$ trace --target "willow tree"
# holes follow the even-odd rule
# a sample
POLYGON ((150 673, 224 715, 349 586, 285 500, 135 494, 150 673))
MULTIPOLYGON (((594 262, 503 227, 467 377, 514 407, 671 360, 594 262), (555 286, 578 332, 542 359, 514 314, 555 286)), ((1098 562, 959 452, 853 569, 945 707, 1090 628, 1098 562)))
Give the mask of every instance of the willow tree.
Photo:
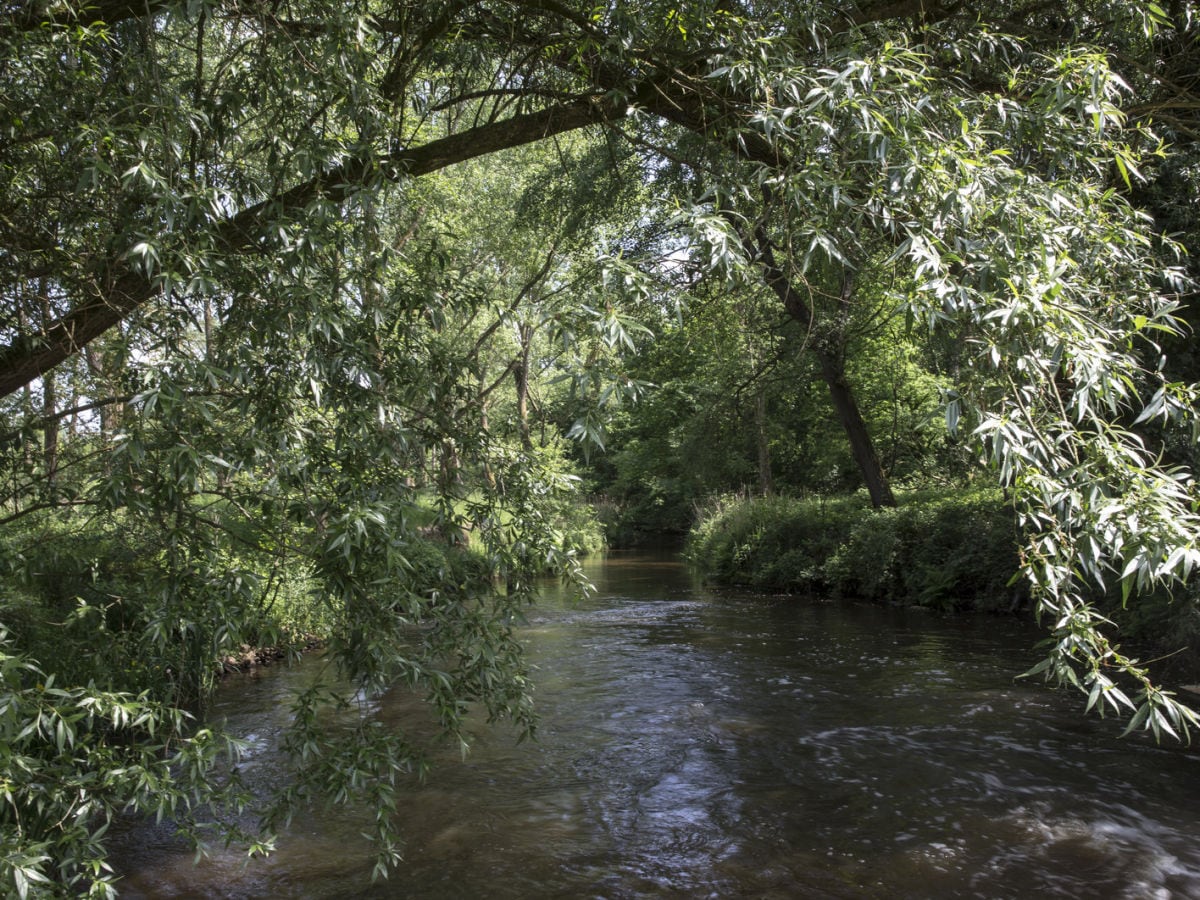
MULTIPOLYGON (((715 275, 768 285, 787 306, 821 273, 838 272, 837 302, 851 304, 858 267, 893 267, 917 287, 894 300, 932 333, 965 341, 963 377, 947 419, 972 437, 1013 495, 1027 538, 1022 567, 1054 635, 1046 670, 1156 732, 1185 729, 1195 718, 1110 643, 1088 592, 1114 580, 1133 590, 1186 577, 1200 558, 1191 474, 1167 469, 1135 424, 1194 415, 1192 390, 1162 377, 1154 339, 1177 330, 1172 248, 1125 198, 1154 139, 1136 113, 1184 114, 1196 101, 1144 64, 1155 35, 1188 44, 1194 3, 1172 3, 1172 12, 1119 0, 1070 3, 1056 21, 1037 3, 956 4, 618 1, 579 9, 553 0, 356 0, 350 4, 86 1, 9 3, 0 15, 0 293, 0 392, 6 403, 12 521, 82 507, 161 541, 148 574, 156 598, 147 633, 193 669, 240 628, 280 554, 296 554, 337 613, 335 652, 347 675, 372 691, 400 681, 427 691, 451 734, 467 699, 481 700, 492 715, 531 721, 527 680, 507 623, 543 563, 565 562, 539 499, 556 477, 527 446, 498 443, 461 405, 472 392, 437 330, 446 310, 472 308, 447 280, 439 246, 410 238, 421 216, 413 181, 466 161, 587 128, 639 148, 649 177, 668 161, 689 167, 695 189, 673 198, 715 275), (429 479, 443 517, 486 534, 488 562, 513 593, 480 582, 416 585, 408 556, 421 473, 438 459, 479 474, 483 501, 461 495, 457 478, 429 479), (266 568, 231 571, 220 557, 230 518, 241 517, 266 568), (37 434, 57 436, 62 422, 91 438, 75 479, 64 476, 64 447, 27 452, 37 434), (197 498, 219 496, 223 517, 204 515, 197 498), (414 654, 411 624, 426 643, 414 654)), ((396 772, 421 760, 408 743, 365 722, 349 742, 321 734, 311 703, 299 709, 294 744, 303 787, 360 788, 386 812, 396 772)), ((4 807, 9 873, 26 889, 40 878, 96 880, 103 851, 89 825, 106 807, 59 798, 41 807, 42 832, 4 807)), ((27 659, 6 658, 10 711, 53 708, 82 735, 133 728, 115 744, 145 748, 145 722, 170 718, 181 695, 132 697, 63 684, 48 702, 27 659)), ((179 789, 154 795, 132 782, 120 802, 177 809, 187 791, 179 789)), ((199 737, 171 747, 190 756, 191 787, 212 783, 199 737)), ((16 740, 67 747, 13 714, 3 721, 16 740)), ((54 764, 86 781, 89 763, 60 752, 54 764)), ((377 820, 385 864, 393 841, 384 812, 377 820)), ((619 344, 622 319, 615 306, 608 325, 619 344)), ((299 786, 276 813, 305 798, 299 786)))

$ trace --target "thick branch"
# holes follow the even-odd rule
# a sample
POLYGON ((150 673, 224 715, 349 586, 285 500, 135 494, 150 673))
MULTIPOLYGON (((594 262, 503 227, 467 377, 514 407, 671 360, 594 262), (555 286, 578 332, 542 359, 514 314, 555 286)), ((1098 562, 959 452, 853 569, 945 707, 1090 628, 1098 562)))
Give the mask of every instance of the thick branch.
MULTIPOLYGON (((244 210, 216 227, 217 244, 236 252, 259 246, 265 223, 288 212, 299 212, 318 199, 340 203, 359 191, 367 176, 378 173, 393 181, 425 175, 461 162, 594 124, 618 119, 626 113, 623 105, 579 102, 512 117, 443 138, 415 148, 401 148, 379 159, 354 160, 244 210)), ((86 300, 40 335, 23 337, 0 351, 0 397, 7 396, 59 364, 110 329, 158 293, 158 285, 120 260, 109 260, 104 295, 86 300)))
POLYGON ((160 12, 174 4, 175 0, 85 0, 79 3, 57 2, 46 2, 42 0, 26 0, 15 5, 15 9, 0 18, 0 29, 13 29, 19 31, 30 31, 45 24, 66 25, 89 25, 99 21, 109 24, 160 12))

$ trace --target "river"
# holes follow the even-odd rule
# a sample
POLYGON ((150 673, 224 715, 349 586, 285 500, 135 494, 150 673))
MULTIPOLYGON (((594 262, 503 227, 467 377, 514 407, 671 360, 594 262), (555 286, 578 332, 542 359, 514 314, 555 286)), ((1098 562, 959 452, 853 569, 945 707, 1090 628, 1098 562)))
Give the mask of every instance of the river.
MULTIPOLYGON (((714 593, 699 588, 673 557, 617 552, 588 566, 599 591, 587 602, 568 601, 551 589, 522 630, 535 671, 540 740, 518 744, 510 730, 479 725, 467 760, 449 756, 401 801, 406 861, 387 881, 370 884, 370 857, 353 812, 317 813, 294 826, 271 858, 246 864, 236 851, 220 851, 197 866, 162 825, 127 833, 117 853, 123 897, 330 898, 752 897, 759 898, 1047 897, 1200 898, 1200 753, 1142 738, 1118 739, 1115 722, 1082 717, 1082 698, 1012 679, 1035 660, 1036 628, 1014 620, 980 617, 943 618, 922 611, 714 593)), ((244 773, 267 781, 276 770, 273 744, 284 724, 287 699, 319 659, 291 669, 275 668, 229 681, 211 713, 250 742, 244 773)), ((410 716, 385 706, 378 715, 410 716)))

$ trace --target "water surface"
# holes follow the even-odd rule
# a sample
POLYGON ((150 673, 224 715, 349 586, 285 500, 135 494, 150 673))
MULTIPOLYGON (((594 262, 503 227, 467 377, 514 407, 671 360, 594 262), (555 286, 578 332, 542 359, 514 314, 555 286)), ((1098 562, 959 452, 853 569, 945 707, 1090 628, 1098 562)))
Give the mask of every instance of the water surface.
MULTIPOLYGON (((859 898, 868 897, 1200 897, 1200 759, 1196 752, 1135 739, 1117 740, 1115 723, 1081 718, 1082 699, 1012 679, 1032 663, 1038 631, 1014 620, 985 617, 942 618, 922 611, 718 594, 699 589, 679 563, 664 555, 616 554, 589 567, 598 595, 575 603, 549 592, 522 630, 534 666, 540 741, 518 744, 510 730, 479 726, 467 761, 448 754, 423 785, 412 785, 401 804, 406 863, 388 881, 370 884, 371 860, 355 813, 315 813, 284 837, 277 855, 248 865, 232 850, 195 866, 165 828, 141 830, 122 853, 126 897, 410 897, 414 898, 667 897, 859 898)), ((251 741, 246 776, 269 782, 280 767, 272 747, 285 723, 287 699, 320 662, 314 659, 293 670, 276 669, 228 684, 213 711, 251 741)), ((412 701, 398 696, 377 710, 384 720, 411 720, 412 701)))

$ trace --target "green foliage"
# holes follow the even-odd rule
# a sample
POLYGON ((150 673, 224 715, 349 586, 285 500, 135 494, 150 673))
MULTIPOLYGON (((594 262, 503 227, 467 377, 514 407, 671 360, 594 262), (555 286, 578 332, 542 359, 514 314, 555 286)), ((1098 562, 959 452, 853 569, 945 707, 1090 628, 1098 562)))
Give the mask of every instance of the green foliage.
POLYGON ((1019 562, 1016 548, 1020 540, 1010 510, 996 491, 975 489, 907 495, 898 509, 873 511, 859 520, 826 566, 827 577, 845 594, 945 609, 965 607, 991 611, 1017 608, 1026 596, 1024 588, 1010 585, 1019 562))
MULTIPOLYGON (((63 710, 136 701, 164 722, 208 696, 223 651, 316 629, 329 636, 335 674, 296 708, 294 792, 280 799, 273 822, 320 796, 375 804, 382 866, 396 858, 387 814, 404 773, 420 771, 422 748, 407 734, 384 734, 364 716, 349 736, 330 711, 398 683, 420 692, 451 741, 469 701, 532 730, 527 677, 511 628, 547 568, 573 576, 586 522, 572 504, 575 481, 558 441, 566 434, 625 454, 601 488, 651 522, 676 521, 697 497, 742 486, 854 487, 846 454, 822 435, 810 351, 827 383, 860 391, 892 475, 948 481, 946 434, 985 458, 1016 503, 1022 570, 1054 635, 1043 671, 1156 732, 1183 731, 1196 720, 1109 643, 1094 592, 1117 588, 1129 599, 1186 579, 1200 562, 1193 476, 1161 459, 1193 460, 1196 394, 1161 357, 1159 340, 1181 341, 1175 301, 1186 289, 1166 241, 1131 202, 1143 176, 1165 151, 1137 114, 1161 114, 1177 140, 1193 134, 1193 5, 1071 4, 1081 37, 1069 40, 1036 4, 927 4, 914 24, 904 4, 835 4, 621 3, 582 15, 561 4, 428 2, 256 5, 152 2, 145 4, 9 4, 0 15, 0 397, 6 618, 13 626, 13 672, 37 659, 63 710), (685 289, 712 302, 646 372, 629 359, 673 318, 685 289), (665 387, 640 423, 623 413, 650 381, 665 387), (1141 693, 1127 697, 1108 672, 1132 675, 1141 693), (930 413, 936 391, 949 400, 943 427, 930 413)), ((795 589, 839 577, 849 588, 949 605, 956 590, 990 590, 994 562, 950 541, 969 520, 952 505, 864 518, 848 504, 829 504, 773 536, 773 517, 749 513, 736 538, 713 533, 731 573, 736 559, 795 589), (850 570, 858 550, 879 557, 875 571, 850 570)), ((82 891, 101 831, 50 835, 12 831, 12 890, 65 862, 82 891)), ((49 721, 25 686, 12 688, 20 723, 49 721)), ((102 753, 84 760, 98 778, 126 771, 102 753)), ((1191 221, 1161 191, 1153 201, 1173 221, 1191 221)), ((54 742, 30 757, 64 765, 54 742)), ((97 727, 70 711, 88 747, 97 727)), ((132 752, 160 739, 129 732, 132 752)))
MULTIPOLYGON (((183 711, 202 711, 217 681, 222 657, 265 645, 295 652, 313 636, 325 642, 328 671, 296 704, 291 779, 280 795, 253 799, 264 826, 257 833, 228 832, 255 851, 272 845, 274 829, 316 802, 368 804, 376 810, 374 839, 382 873, 399 858, 390 811, 406 778, 418 777, 431 750, 445 740, 466 742, 462 724, 472 705, 531 734, 535 720, 522 650, 511 631, 547 571, 580 581, 576 557, 600 546, 598 526, 578 501, 561 436, 521 421, 512 377, 525 349, 532 361, 525 384, 532 406, 555 378, 573 371, 545 349, 574 327, 593 362, 587 385, 601 395, 609 385, 604 370, 626 350, 633 322, 604 308, 553 310, 554 280, 582 278, 568 258, 531 229, 505 230, 473 212, 481 166, 462 189, 454 178, 395 191, 385 211, 364 194, 344 217, 316 207, 272 232, 270 259, 234 259, 153 327, 134 331, 135 354, 103 356, 69 402, 88 406, 85 391, 100 391, 102 415, 62 431, 56 477, 51 480, 40 426, 16 427, 5 446, 6 493, 0 555, 9 588, 0 607, 21 658, 38 659, 46 678, 83 703, 101 691, 147 705, 150 724, 172 718, 169 752, 145 727, 121 732, 130 749, 171 762, 193 740, 219 743, 183 711), (419 740, 370 720, 370 699, 398 685, 422 695, 437 730, 419 740), (409 216, 407 202, 434 206, 426 221, 409 216), (525 322, 541 323, 529 348, 520 346, 525 322), (464 237, 460 216, 485 229, 464 237)), ((61 865, 81 890, 104 891, 109 874, 84 860, 102 859, 107 813, 94 804, 50 844, 29 828, 11 833, 11 887, 61 865)), ((154 773, 167 799, 184 790, 197 810, 219 815, 220 772, 212 766, 192 777, 175 766, 154 773)), ((73 757, 83 776, 104 780, 122 760, 98 752, 73 757)), ((522 181, 516 173, 507 187, 494 184, 496 221, 509 222, 522 181)), ((72 784, 54 747, 34 742, 22 751, 72 784)), ((194 838, 185 804, 161 808, 194 838)), ((19 403, 4 410, 20 424, 33 410, 19 403)), ((138 800, 130 811, 156 813, 160 809, 138 800)), ((172 264, 158 248, 142 255, 172 264)))
MULTIPOLYGON (((662 316, 655 342, 629 363, 634 376, 656 386, 635 409, 617 414, 610 425, 609 453, 592 463, 591 489, 611 505, 614 533, 633 539, 639 534, 687 531, 697 506, 713 495, 731 492, 827 493, 857 489, 863 479, 834 411, 820 365, 810 352, 815 335, 779 310, 777 300, 758 287, 736 289, 705 282, 669 296, 682 307, 677 317, 662 316)), ((891 305, 881 273, 867 272, 859 278, 858 303, 840 327, 846 360, 846 380, 861 409, 887 477, 902 485, 961 481, 967 468, 963 442, 950 442, 940 401, 949 384, 940 348, 923 348, 891 305)))
MULTIPOLYGON (((223 812, 236 812, 246 800, 227 766, 236 757, 236 747, 208 730, 189 727, 187 714, 154 701, 147 690, 137 694, 101 690, 93 685, 59 688, 33 658, 13 653, 6 634, 0 633, 0 796, 0 884, 20 898, 62 892, 92 896, 111 896, 113 886, 103 838, 116 815, 130 811, 172 818, 182 830, 195 832, 194 814, 201 811, 210 824, 223 812)), ((230 825, 226 834, 238 837, 239 831, 230 825)))
POLYGON ((801 500, 784 497, 745 499, 730 497, 714 501, 709 509, 703 510, 688 539, 687 556, 705 577, 722 584, 746 584, 759 588, 786 591, 818 591, 826 585, 822 565, 836 550, 852 519, 864 510, 862 501, 856 498, 801 500))
POLYGON ((872 509, 860 498, 774 498, 719 502, 705 513, 689 536, 688 555, 703 576, 719 584, 748 585, 758 589, 852 597, 946 610, 968 608, 993 611, 1016 608, 1024 594, 1009 585, 1017 566, 1017 539, 1011 512, 996 491, 962 490, 906 495, 897 509, 872 509))
MULTIPOLYGON (((1131 587, 1185 580, 1200 561, 1195 548, 1196 521, 1191 474, 1159 464, 1156 451, 1126 424, 1167 419, 1195 427, 1195 391, 1163 372, 1157 337, 1179 333, 1176 296, 1185 286, 1168 242, 1153 236, 1108 175, 1115 169, 1129 188, 1142 158, 1159 151, 1151 135, 1130 128, 1118 104, 1129 88, 1104 54, 1091 47, 1058 46, 1034 53, 1021 41, 989 33, 943 32, 941 49, 899 39, 869 45, 850 40, 825 47, 827 66, 814 70, 790 40, 748 29, 743 44, 732 44, 711 76, 732 92, 755 92, 766 101, 756 120, 764 145, 755 167, 710 190, 692 217, 713 269, 746 282, 760 265, 737 234, 739 227, 765 228, 781 220, 790 240, 788 270, 795 281, 824 266, 856 267, 870 257, 875 237, 886 234, 897 248, 890 257, 916 284, 901 302, 934 335, 952 335, 967 342, 947 419, 985 450, 1003 485, 1012 489, 1026 548, 1020 559, 1037 605, 1056 631, 1043 672, 1083 691, 1158 733, 1184 732, 1197 716, 1154 687, 1146 671, 1116 651, 1088 594, 1114 578, 1131 587), (989 72, 1003 83, 1039 83, 1022 97, 999 91, 974 92, 939 68, 941 58, 955 58, 974 73, 989 72), (1138 700, 1113 684, 1106 670, 1123 671, 1138 687, 1138 700), (772 52, 757 58, 752 42, 771 42, 772 52), (711 213, 737 201, 739 217, 711 213), (762 198, 771 218, 753 208, 762 198)), ((729 140, 748 139, 734 125, 729 140)))

